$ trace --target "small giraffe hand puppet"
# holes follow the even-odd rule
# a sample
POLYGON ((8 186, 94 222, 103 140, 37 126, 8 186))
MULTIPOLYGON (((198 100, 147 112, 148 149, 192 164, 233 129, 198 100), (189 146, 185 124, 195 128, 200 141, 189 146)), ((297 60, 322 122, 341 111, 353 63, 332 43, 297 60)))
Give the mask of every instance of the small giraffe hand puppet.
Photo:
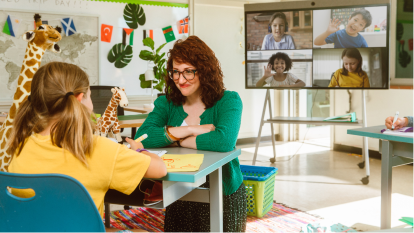
POLYGON ((110 90, 113 94, 108 106, 105 111, 103 115, 99 118, 98 117, 97 123, 95 129, 95 134, 105 137, 109 134, 110 137, 115 137, 118 142, 121 142, 122 140, 120 133, 120 125, 117 116, 117 108, 119 104, 122 108, 128 106, 128 100, 126 96, 125 89, 124 87, 121 88, 115 87, 110 90))
POLYGON ((54 28, 46 24, 42 24, 41 17, 39 14, 35 14, 34 17, 36 24, 36 29, 25 32, 22 36, 22 39, 28 42, 20 74, 18 78, 17 88, 13 98, 13 102, 8 114, 5 122, 0 127, 0 171, 7 171, 8 164, 10 163, 11 155, 6 154, 8 139, 12 130, 12 125, 18 109, 23 102, 27 99, 31 92, 31 84, 34 74, 39 68, 44 54, 47 50, 56 53, 61 53, 60 47, 57 44, 62 38, 60 34, 61 28, 57 26, 54 28))

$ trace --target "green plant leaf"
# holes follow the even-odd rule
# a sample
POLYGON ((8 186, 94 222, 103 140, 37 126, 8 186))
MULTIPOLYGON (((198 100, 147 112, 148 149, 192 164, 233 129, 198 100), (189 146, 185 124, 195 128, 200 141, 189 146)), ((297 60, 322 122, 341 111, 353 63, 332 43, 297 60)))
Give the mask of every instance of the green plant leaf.
POLYGON ((148 38, 143 39, 143 43, 144 45, 150 47, 153 51, 154 49, 154 42, 150 37, 146 37, 148 38))
MULTIPOLYGON (((141 74, 139 77, 140 83, 141 88, 151 88, 151 81, 146 81, 145 78, 145 74, 141 74)), ((158 81, 154 80, 153 81, 153 85, 158 83, 158 81)))
POLYGON ((154 87, 155 89, 161 92, 163 92, 163 88, 165 84, 165 80, 163 79, 161 79, 159 83, 155 86, 154 87))
POLYGON ((157 54, 156 54, 154 59, 154 63, 157 64, 158 63, 160 58, 162 58, 157 54))
POLYGON ((109 52, 108 55, 108 60, 109 62, 114 63, 115 61, 115 67, 118 68, 122 68, 128 65, 131 60, 132 60, 133 54, 133 50, 131 46, 129 45, 124 45, 121 43, 117 44, 115 44, 109 52))
POLYGON ((155 57, 154 56, 152 52, 147 50, 144 50, 140 51, 139 57, 143 60, 149 60, 153 61, 155 57))
POLYGON ((146 21, 144 10, 139 4, 127 4, 124 9, 124 16, 123 14, 126 23, 129 27, 133 29, 137 29, 138 27, 138 25, 144 25, 146 21))
MULTIPOLYGON (((164 53, 160 55, 156 54, 158 55, 155 55, 159 57, 158 61, 159 60, 158 62, 155 62, 157 65, 159 61, 161 61, 160 59, 164 57, 165 53, 164 53)), ((164 60, 165 60, 165 59, 164 58, 164 60)))
MULTIPOLYGON (((162 44, 156 51, 156 54, 160 53, 158 52, 168 43, 166 43, 162 44)), ((162 57, 162 56, 161 55, 161 57, 162 57)))
POLYGON ((164 64, 166 60, 165 59, 161 59, 158 63, 157 67, 158 65, 158 69, 162 69, 160 68, 164 67, 164 64))

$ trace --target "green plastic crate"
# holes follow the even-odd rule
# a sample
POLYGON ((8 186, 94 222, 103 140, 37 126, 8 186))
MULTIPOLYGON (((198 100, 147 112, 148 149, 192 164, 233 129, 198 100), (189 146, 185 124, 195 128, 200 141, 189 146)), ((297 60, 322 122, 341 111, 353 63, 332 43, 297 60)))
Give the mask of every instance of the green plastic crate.
POLYGON ((248 166, 250 165, 240 165, 241 171, 243 175, 243 182, 246 188, 247 202, 247 215, 251 216, 255 216, 261 218, 272 208, 273 204, 275 177, 277 173, 278 169, 274 167, 248 166))

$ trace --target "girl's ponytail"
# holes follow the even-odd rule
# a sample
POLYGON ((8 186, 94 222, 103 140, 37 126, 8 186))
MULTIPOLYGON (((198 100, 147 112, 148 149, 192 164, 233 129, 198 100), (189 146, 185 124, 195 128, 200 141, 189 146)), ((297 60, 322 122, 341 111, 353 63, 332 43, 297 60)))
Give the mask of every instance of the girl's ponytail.
POLYGON ((72 94, 70 95, 66 94, 61 100, 60 103, 55 103, 55 108, 60 108, 60 113, 56 114, 56 118, 58 119, 51 129, 51 137, 52 143, 67 150, 74 155, 81 161, 87 165, 86 155, 91 154, 93 150, 93 131, 91 125, 93 125, 90 111, 72 94))

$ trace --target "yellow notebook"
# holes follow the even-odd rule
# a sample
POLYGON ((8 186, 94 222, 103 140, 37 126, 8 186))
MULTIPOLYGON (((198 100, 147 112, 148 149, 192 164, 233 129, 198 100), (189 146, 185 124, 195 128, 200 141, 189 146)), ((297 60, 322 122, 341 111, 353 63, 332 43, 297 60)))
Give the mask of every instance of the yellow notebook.
POLYGON ((167 169, 168 172, 183 171, 195 171, 199 170, 204 158, 204 154, 165 154, 161 157, 166 165, 167 169))

